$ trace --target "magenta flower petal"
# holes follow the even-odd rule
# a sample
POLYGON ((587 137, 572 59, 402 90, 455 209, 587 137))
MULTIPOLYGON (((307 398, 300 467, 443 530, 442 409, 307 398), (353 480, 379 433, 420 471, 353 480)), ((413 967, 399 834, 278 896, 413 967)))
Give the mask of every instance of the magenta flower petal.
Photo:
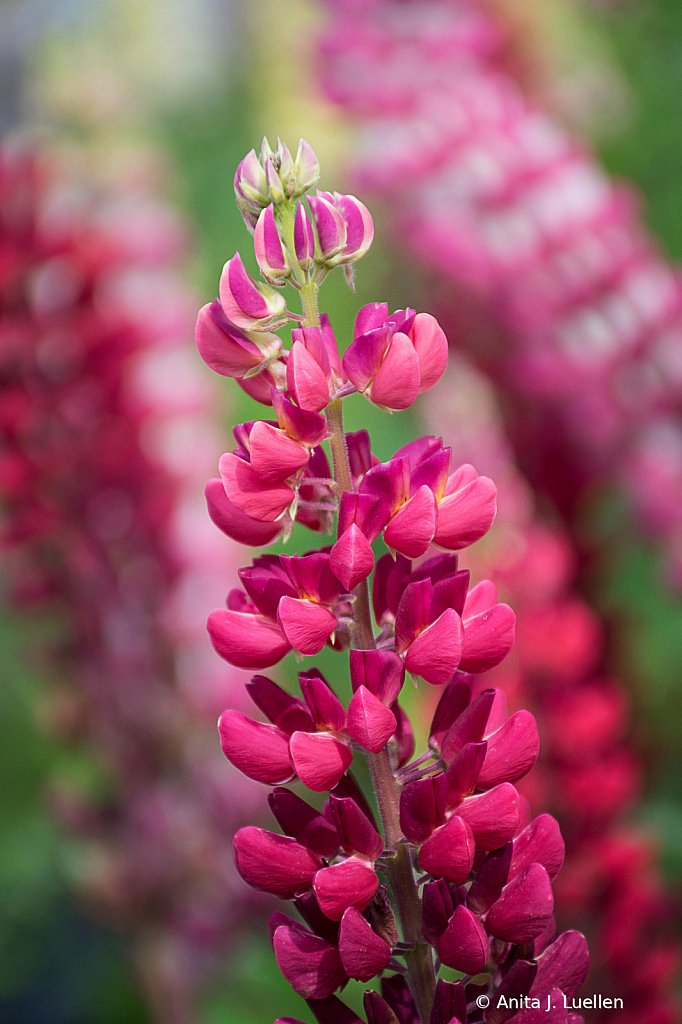
POLYGON ((282 244, 274 215, 274 208, 271 204, 260 212, 254 233, 254 247, 256 259, 262 274, 267 278, 283 278, 289 275, 290 269, 290 263, 287 253, 282 244))
POLYGON ((354 261, 362 257, 370 247, 374 234, 373 221, 367 208, 354 196, 341 194, 334 192, 334 205, 341 215, 346 228, 346 244, 339 262, 349 262, 354 261))
POLYGON ((467 610, 465 605, 463 621, 464 627, 464 643, 461 664, 461 670, 476 673, 486 671, 496 666, 506 657, 514 643, 516 615, 507 604, 495 604, 493 607, 473 617, 467 617, 467 610))
POLYGON ((381 367, 388 346, 388 338, 385 330, 373 330, 368 333, 356 337, 344 354, 342 361, 343 370, 348 379, 359 391, 364 393, 369 386, 381 367))
POLYGON ((365 651, 353 649, 350 653, 350 671, 353 693, 361 686, 365 687, 387 706, 391 707, 401 691, 405 677, 405 669, 401 658, 394 651, 370 650, 365 651))
POLYGON ((365 687, 360 685, 354 694, 349 704, 347 716, 347 728, 350 735, 354 740, 367 749, 376 753, 382 749, 396 730, 397 723, 394 713, 382 703, 380 699, 365 687))
POLYGON ((387 546, 400 552, 408 558, 416 558, 424 554, 432 541, 435 531, 437 510, 435 497, 431 489, 424 484, 395 514, 384 531, 384 539, 387 546))
POLYGON ((400 825, 407 840, 418 845, 426 840, 431 833, 445 822, 445 809, 446 787, 445 777, 442 772, 434 776, 409 782, 402 786, 400 794, 400 825))
POLYGON ((432 587, 430 579, 422 579, 408 584, 403 591, 398 607, 395 620, 395 646, 397 654, 404 654, 410 646, 430 622, 432 587))
POLYGON ((589 953, 586 939, 579 931, 569 930, 561 934, 538 958, 538 970, 531 991, 533 996, 543 993, 553 988, 559 988, 569 999, 574 996, 586 978, 590 961, 589 953))
POLYGON ((426 941, 435 946, 446 928, 449 920, 454 912, 453 898, 445 878, 439 878, 424 885, 422 892, 422 931, 426 941))
POLYGON ((352 797, 342 797, 331 793, 329 801, 329 814, 335 826, 345 850, 349 853, 357 853, 368 857, 373 861, 379 857, 383 850, 383 840, 371 821, 352 797))
POLYGON ((380 367, 366 392, 374 403, 395 411, 406 409, 414 403, 419 392, 421 375, 419 360, 411 341, 407 335, 399 332, 393 335, 387 352, 380 367))
POLYGON ((477 743, 466 743, 448 767, 446 774, 447 793, 446 798, 448 807, 455 807, 465 797, 472 793, 476 786, 478 776, 484 760, 488 744, 484 741, 477 743))
POLYGON ((512 879, 504 888, 500 897, 492 906, 486 916, 486 927, 489 933, 503 940, 515 943, 525 943, 535 938, 544 930, 552 915, 554 904, 551 882, 547 871, 539 864, 531 864, 528 868, 512 879))
POLYGON ((534 765, 539 753, 540 744, 536 721, 532 714, 524 709, 513 714, 502 727, 486 737, 488 745, 484 762, 479 775, 477 784, 479 789, 489 789, 502 782, 514 782, 526 775, 534 765))
POLYGON ((221 304, 228 319, 238 327, 249 331, 267 325, 275 318, 281 316, 285 309, 286 301, 283 295, 269 285, 255 282, 245 269, 238 252, 234 257, 225 264, 220 280, 219 290, 221 304))
POLYGON ((272 405, 279 425, 290 437, 311 447, 317 446, 327 436, 327 423, 325 417, 316 412, 304 410, 293 403, 280 392, 273 388, 271 392, 272 405))
POLYGON ((335 855, 340 845, 340 837, 334 825, 322 814, 297 795, 287 789, 278 787, 268 795, 268 804, 276 820, 284 832, 309 849, 328 859, 335 855))
POLYGON ((291 487, 283 483, 268 485, 259 477, 251 465, 232 453, 226 453, 220 458, 219 467, 221 477, 228 497, 237 508, 251 518, 263 522, 275 522, 293 501, 295 496, 291 487))
POLYGON ((336 617, 330 610, 312 601, 285 596, 280 599, 277 613, 278 621, 292 647, 303 655, 312 655, 320 652, 338 623, 336 617))
POLYGON ((313 228, 303 203, 297 203, 294 227, 294 246, 297 260, 303 270, 308 270, 313 266, 315 251, 315 241, 313 228))
POLYGON ((207 626, 214 648, 221 657, 236 667, 248 669, 263 669, 278 663, 291 649, 291 645, 279 625, 259 615, 232 611, 228 609, 217 609, 209 615, 207 626))
POLYGON ((218 478, 211 478, 206 486, 205 491, 209 515, 216 526, 228 536, 240 543, 252 546, 265 546, 275 540, 281 532, 282 524, 277 522, 264 522, 251 518, 237 508, 227 496, 222 480, 218 478))
POLYGON ((461 904, 455 910, 437 944, 438 955, 445 965, 468 974, 474 975, 484 971, 488 958, 488 936, 485 929, 476 915, 461 904))
POLYGON ((234 710, 227 710, 221 716, 218 723, 221 746, 224 754, 233 765, 251 779, 271 785, 275 785, 288 781, 295 776, 289 753, 289 737, 276 726, 254 721, 234 710))
POLYGON ((446 336, 435 318, 427 313, 417 313, 409 333, 420 363, 421 375, 420 392, 427 390, 437 383, 445 371, 448 360, 448 345, 446 336))
POLYGON ((385 940, 374 932, 370 925, 355 907, 350 907, 343 913, 339 935, 339 955, 345 971, 349 976, 365 983, 389 965, 391 958, 391 948, 385 940))
POLYGON ((458 550, 474 543, 486 534, 494 521, 496 510, 497 487, 488 477, 477 477, 459 489, 451 493, 446 486, 446 496, 441 499, 438 505, 438 520, 434 539, 435 543, 449 550, 458 550))
POLYGON ((519 797, 515 788, 510 783, 503 783, 483 793, 465 798, 456 808, 456 814, 463 818, 471 827, 476 843, 477 849, 492 850, 502 847, 514 837, 519 824, 519 797))
POLYGON ((212 313, 218 303, 210 303, 203 306, 198 314, 195 331, 197 347, 202 358, 212 370, 220 374, 235 378, 243 377, 245 373, 263 361, 263 356, 256 345, 249 341, 237 327, 230 333, 218 323, 212 313))
POLYGON ((281 924, 274 932, 273 945, 278 966, 284 976, 298 994, 307 999, 319 999, 327 997, 347 981, 347 974, 341 962, 338 951, 334 946, 309 931, 281 924))
POLYGON ((255 704, 268 719, 289 735, 295 731, 315 731, 315 726, 308 709, 300 698, 293 695, 279 686, 267 677, 260 675, 256 675, 245 685, 251 699, 255 704))
POLYGON ((388 303, 373 302, 364 306, 357 312, 354 328, 354 339, 366 334, 371 331, 383 326, 387 319, 388 315, 388 303))
POLYGON ((329 733, 323 732, 318 733, 294 732, 290 739, 290 754, 297 774, 303 783, 314 792, 324 792, 335 787, 352 762, 353 756, 348 746, 329 733))
POLYGON ((318 413, 328 405, 330 398, 328 383, 326 376, 319 364, 301 341, 295 341, 290 351, 287 363, 287 388, 297 403, 302 409, 318 413))
POLYGON ((466 743, 476 743, 481 741, 484 735, 489 717, 494 704, 496 691, 492 689, 486 689, 460 713, 448 730, 441 743, 441 756, 446 763, 450 763, 466 743))
POLYGON ((461 656, 463 636, 462 620, 453 609, 447 608, 435 622, 424 630, 408 648, 405 658, 405 666, 407 671, 420 676, 430 683, 439 684, 446 682, 458 667, 461 656))
POLYGON ((316 726, 321 729, 328 729, 334 732, 341 732, 346 726, 346 713, 344 707, 327 682, 319 675, 312 675, 317 670, 311 670, 311 673, 299 673, 299 684, 316 726))
POLYGON ((236 867, 242 878, 253 887, 284 899, 290 899, 297 894, 308 889, 322 865, 321 858, 294 840, 253 826, 239 829, 233 840, 233 852, 236 867))
POLYGON ((419 859, 421 868, 435 877, 443 877, 456 885, 463 884, 472 868, 475 851, 475 842, 470 827, 460 818, 454 815, 442 826, 434 831, 420 848, 419 859))
POLYGON ((292 439, 283 431, 262 420, 257 420, 254 424, 249 436, 251 466, 261 480, 268 484, 278 484, 305 466, 309 457, 309 450, 297 441, 292 439))
POLYGON ((471 698, 471 688, 470 677, 458 673, 445 687, 439 701, 430 726, 429 746, 439 749, 447 732, 459 716, 469 705, 471 698))
POLYGON ((510 869, 510 876, 516 875, 535 862, 543 865, 552 881, 556 878, 564 862, 565 846, 557 821, 550 814, 542 814, 537 817, 518 835, 513 844, 513 851, 510 869))
POLYGON ((374 870, 364 861, 353 856, 346 860, 317 871, 313 881, 313 888, 320 907, 324 914, 332 920, 340 922, 345 911, 351 906, 362 912, 367 906, 377 890, 379 882, 374 870))
POLYGON ((359 583, 370 575, 374 565, 374 555, 370 544, 360 529, 355 523, 351 523, 347 530, 339 537, 330 554, 330 568, 348 592, 352 591, 359 583))
POLYGON ((346 228, 342 215, 328 199, 318 190, 316 197, 308 196, 308 200, 322 256, 326 258, 332 258, 343 250, 346 244, 346 228))

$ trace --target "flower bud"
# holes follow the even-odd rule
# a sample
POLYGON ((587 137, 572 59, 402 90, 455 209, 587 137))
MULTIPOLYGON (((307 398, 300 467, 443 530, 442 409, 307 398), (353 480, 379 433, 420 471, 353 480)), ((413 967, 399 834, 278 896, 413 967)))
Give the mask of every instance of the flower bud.
POLYGON ((453 983, 439 979, 437 983, 430 1024, 455 1024, 467 1020, 467 995, 464 986, 461 982, 453 983))
POLYGON ((299 203, 296 211, 294 227, 294 246, 297 260, 302 270, 306 271, 310 270, 314 263, 315 251, 315 238, 311 222, 303 203, 299 203))
POLYGON ((365 687, 388 707, 393 705, 403 687, 405 676, 405 670, 402 660, 394 651, 370 650, 360 650, 352 649, 350 653, 350 671, 353 693, 361 686, 365 687))
POLYGON ((285 196, 285 192, 282 181, 271 156, 265 162, 265 173, 268 190, 269 195, 273 203, 278 205, 284 202, 285 196))
POLYGON ((446 929, 448 922, 454 911, 454 906, 451 892, 445 879, 439 878, 424 885, 422 895, 422 930, 425 940, 433 945, 437 945, 438 940, 446 929))
POLYGON ((355 907, 350 907, 343 913, 339 934, 339 955, 346 974, 359 981, 366 982, 388 966, 391 959, 391 949, 388 943, 373 931, 370 925, 355 907))
POLYGON ((330 262, 334 265, 341 264, 347 264, 357 261, 367 252, 373 240, 374 230, 371 216, 367 208, 355 197, 351 195, 344 195, 334 192, 332 202, 341 215, 346 229, 346 243, 341 253, 330 262))
POLYGON ((319 412, 328 405, 330 398, 329 388, 326 374, 318 362, 310 352, 302 340, 295 340, 290 351, 287 363, 287 383, 288 389, 294 399, 301 408, 308 411, 319 412))
POLYGON ((316 184, 320 176, 319 162, 313 149, 304 139, 300 137, 294 164, 294 170, 296 182, 296 189, 294 196, 298 197, 306 192, 316 184))
POLYGON ((315 668, 309 672, 299 673, 299 684, 316 726, 319 729, 328 729, 334 732, 340 732, 345 728, 346 720, 346 713, 344 707, 327 682, 315 668))
POLYGON ((252 331, 268 330, 285 322, 286 317, 282 318, 286 305, 285 297, 270 285, 256 282, 247 272, 238 252, 224 266, 220 280, 219 291, 221 304, 229 320, 239 328, 252 331))
POLYGON ((254 235, 254 247, 256 259, 261 272, 266 279, 275 282, 286 279, 290 274, 291 268, 288 254, 282 243, 275 219, 273 205, 271 204, 261 212, 256 225, 254 235))
POLYGON ((238 830, 233 841, 233 852, 236 867, 242 878, 252 887, 287 900, 308 889, 322 865, 321 858, 294 840, 253 826, 249 826, 238 830))
POLYGON ((318 191, 315 197, 309 196, 308 201, 317 238, 316 255, 318 262, 325 263, 332 261, 335 257, 342 253, 346 245, 346 228, 342 214, 336 209, 331 195, 318 191))
POLYGON ((238 165, 234 180, 234 187, 237 204, 249 229, 253 231, 261 209, 269 204, 269 197, 265 172, 253 148, 238 165))

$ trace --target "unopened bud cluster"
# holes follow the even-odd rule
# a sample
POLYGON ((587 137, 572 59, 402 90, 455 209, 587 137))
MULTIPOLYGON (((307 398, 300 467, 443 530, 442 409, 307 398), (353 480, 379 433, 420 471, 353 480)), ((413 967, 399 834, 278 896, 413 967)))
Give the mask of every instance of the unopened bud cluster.
POLYGON ((299 198, 318 180, 317 160, 303 141, 294 160, 283 144, 247 155, 234 179, 238 204, 254 234, 254 246, 265 284, 250 279, 238 253, 224 266, 218 299, 200 311, 196 339, 205 361, 272 409, 275 419, 246 422, 233 429, 237 447, 220 458, 220 474, 206 489, 210 517, 228 536, 256 547, 290 535, 294 520, 317 532, 336 532, 335 544, 300 555, 261 555, 239 573, 241 587, 229 591, 227 606, 212 613, 207 624, 216 651, 233 666, 259 671, 273 666, 293 650, 301 657, 350 647, 351 700, 346 707, 331 684, 315 666, 299 673, 300 698, 257 673, 246 688, 267 723, 228 709, 218 722, 222 749, 233 765, 254 780, 274 787, 268 802, 282 834, 247 826, 234 837, 234 859, 248 884, 294 903, 302 921, 276 912, 270 922, 272 945, 281 971, 323 1024, 363 1024, 335 994, 351 978, 365 982, 381 974, 381 990, 365 993, 367 1024, 532 1023, 531 1002, 542 997, 546 1024, 579 1024, 563 1005, 583 981, 589 961, 584 937, 573 931, 554 939, 552 882, 563 862, 563 842, 556 822, 546 813, 533 820, 514 784, 533 767, 540 747, 535 719, 526 710, 507 715, 504 694, 479 684, 474 677, 501 663, 514 643, 515 616, 488 579, 472 587, 455 554, 487 534, 496 512, 496 486, 469 465, 451 466, 451 450, 433 435, 411 441, 384 463, 375 458, 367 432, 344 433, 341 403, 355 391, 388 410, 404 409, 440 379, 447 362, 447 340, 433 316, 407 309, 390 314, 386 303, 372 303, 358 311, 353 338, 342 357, 329 318, 318 313, 317 288, 331 268, 360 258, 372 240, 372 219, 356 198, 318 191, 305 208, 299 198), (407 673, 444 689, 431 726, 428 750, 416 760, 413 731, 399 698, 407 673), (356 757, 368 761, 382 828, 351 771, 356 757), (271 286, 288 282, 301 293, 303 316, 288 312, 283 295, 271 286), (498 1013, 500 994, 529 1003, 518 1014, 498 1013), (288 785, 330 795, 320 811, 288 785), (275 331, 287 318, 296 322, 288 352, 275 331), (438 977, 442 965, 458 973, 450 981, 438 977), (375 560, 375 546, 381 539, 390 552, 375 560), (487 1010, 477 998, 490 994, 487 1010))

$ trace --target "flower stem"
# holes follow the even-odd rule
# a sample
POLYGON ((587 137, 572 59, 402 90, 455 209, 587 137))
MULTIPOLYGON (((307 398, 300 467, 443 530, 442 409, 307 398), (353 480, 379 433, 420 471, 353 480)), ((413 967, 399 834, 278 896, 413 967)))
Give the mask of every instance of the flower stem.
MULTIPOLYGON (((431 947, 421 940, 422 911, 408 846, 403 842, 399 816, 399 788, 391 765, 388 744, 378 753, 367 752, 367 758, 382 822, 386 849, 393 852, 387 859, 387 875, 398 912, 404 941, 413 947, 405 955, 408 972, 408 980, 422 1024, 429 1024, 436 983, 431 947)), ((353 487, 343 426, 342 403, 340 399, 330 401, 327 413, 335 478, 344 490, 352 491, 353 487)), ((351 632, 352 642, 354 649, 369 650, 375 648, 368 585, 365 579, 354 590, 355 602, 351 632)))

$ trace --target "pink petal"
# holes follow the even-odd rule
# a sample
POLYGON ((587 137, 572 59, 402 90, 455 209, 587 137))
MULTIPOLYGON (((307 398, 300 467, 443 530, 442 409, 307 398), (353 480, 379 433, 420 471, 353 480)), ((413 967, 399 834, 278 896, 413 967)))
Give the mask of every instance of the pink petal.
POLYGON ((448 607, 435 622, 421 633, 407 650, 405 661, 406 670, 423 678, 429 683, 438 684, 446 682, 452 675, 459 665, 462 651, 463 634, 462 621, 457 613, 448 607))
POLYGON ((373 869, 361 859, 351 857, 340 863, 320 869, 313 879, 313 888, 322 912, 333 921, 340 921, 348 907, 354 907, 361 912, 366 908, 378 888, 378 879, 373 869))
POLYGON ((289 261, 282 244, 274 217, 274 209, 272 204, 263 209, 257 221, 254 233, 254 249, 257 262, 262 273, 266 275, 284 271, 285 273, 289 268, 289 261))
POLYGON ((546 870, 539 864, 533 864, 523 872, 515 877, 505 886, 499 899, 495 902, 486 915, 486 927, 489 933, 506 941, 517 943, 525 943, 535 938, 544 930, 553 912, 554 902, 551 883, 546 870))
POLYGON ((228 498, 238 509, 251 518, 263 522, 273 522, 279 518, 285 510, 293 501, 295 496, 292 488, 283 483, 272 485, 265 484, 256 473, 252 466, 232 453, 225 453, 219 461, 219 469, 228 498))
POLYGON ((419 392, 420 380, 420 364, 412 343, 407 335, 397 332, 393 336, 387 353, 367 392, 368 396, 374 403, 393 410, 406 409, 414 403, 419 392))
POLYGON ((216 372, 229 377, 241 377, 248 371, 263 361, 263 357, 255 345, 246 339, 235 340, 215 322, 210 311, 214 303, 209 303, 202 307, 198 314, 195 332, 197 346, 201 356, 208 366, 216 372))
POLYGON ((385 940, 374 932, 371 926, 355 907, 350 907, 343 913, 339 934, 339 953, 344 969, 349 976, 365 983, 389 965, 391 958, 391 948, 385 940))
POLYGON ((209 514, 214 524, 228 536, 240 543, 252 546, 263 546, 271 543, 281 533, 282 523, 265 523, 251 518, 237 508, 228 498, 221 479, 213 478, 208 481, 205 491, 209 514))
POLYGON ((466 798, 455 808, 455 813, 463 818, 471 827, 476 843, 477 849, 492 850, 500 848, 512 839, 517 830, 519 822, 519 797, 515 788, 510 783, 504 783, 484 793, 466 798))
POLYGON ((270 785, 275 785, 288 781, 294 777, 294 773, 289 754, 289 737, 275 726, 254 721, 234 710, 226 710, 219 719, 218 726, 222 750, 229 761, 249 778, 270 785))
POLYGON ((485 579, 472 588, 468 592, 462 614, 463 619, 473 618, 493 608, 498 602, 498 593, 497 588, 491 580, 485 579))
POLYGON ((470 618, 464 618, 464 642, 460 666, 462 670, 475 673, 486 671, 498 665, 507 655, 514 644, 516 616, 507 604, 498 604, 485 612, 470 618))
POLYGON ((318 412, 326 407, 330 401, 329 389, 326 377, 319 364, 310 353, 302 342, 296 341, 291 348, 287 363, 287 387, 297 403, 303 410, 318 412))
POLYGON ((446 336, 435 318, 427 313, 417 313, 409 334, 420 362, 421 374, 420 392, 427 390, 437 383, 445 371, 448 359, 448 345, 446 336))
POLYGON ((452 494, 446 486, 446 495, 438 504, 438 519, 435 537, 435 543, 449 550, 458 550, 474 543, 488 532, 495 518, 497 489, 494 483, 488 477, 478 477, 452 494))
POLYGON ((569 999, 574 996, 584 981, 589 968, 590 958, 586 939, 579 931, 569 930, 560 935, 556 941, 547 947, 538 959, 538 970, 530 994, 534 996, 553 988, 559 988, 569 999))
POLYGON ((446 783, 444 773, 424 779, 415 780, 402 785, 400 793, 400 823, 404 836, 408 841, 418 845, 425 841, 434 830, 444 824, 445 820, 446 783))
POLYGON ((387 707, 391 707, 401 691, 405 677, 405 669, 401 658, 394 651, 369 650, 365 651, 352 649, 350 653, 350 673, 353 692, 363 685, 382 701, 387 707))
POLYGON ((321 858, 292 839, 252 826, 238 830, 233 841, 233 852, 235 864, 240 875, 251 886, 284 899, 289 899, 309 888, 322 864, 321 858))
POLYGON ((460 818, 454 815, 445 824, 434 831, 420 847, 419 862, 422 869, 437 878, 442 876, 456 885, 462 884, 467 878, 472 868, 475 851, 475 842, 470 827, 460 818))
POLYGON ((536 721, 531 713, 522 709, 510 717, 500 729, 486 737, 488 745, 484 762, 477 783, 479 789, 488 789, 502 782, 515 782, 528 773, 537 760, 540 744, 536 721))
POLYGON ((330 995, 347 981, 347 976, 336 948, 325 940, 304 929, 281 925, 274 931, 273 946, 278 966, 284 976, 298 994, 306 999, 321 999, 330 995))
POLYGON ((361 685, 356 691, 349 705, 347 716, 347 728, 350 735, 354 740, 367 749, 376 753, 382 749, 396 730, 396 719, 393 713, 369 690, 361 685))
POLYGON ((353 522, 341 536, 331 550, 329 564, 332 571, 344 587, 346 591, 350 592, 363 580, 369 576, 374 566, 374 556, 370 543, 357 525, 353 522))
POLYGON ((461 904, 455 910, 437 944, 438 954, 442 962, 447 966, 467 974, 476 975, 484 970, 488 959, 488 937, 485 929, 476 915, 461 904))
POLYGON ((278 663, 292 648, 279 625, 259 615, 233 611, 226 609, 217 609, 209 615, 207 626, 214 648, 221 657, 236 667, 250 669, 263 669, 278 663))
POLYGON ((423 485, 417 491, 395 514, 384 531, 384 540, 388 547, 398 551, 409 558, 417 558, 425 553, 434 536, 436 523, 437 510, 435 496, 429 487, 423 485))
POLYGON ((330 610, 312 601, 285 596, 280 599, 277 614, 279 623, 292 647, 303 655, 312 655, 320 652, 338 624, 336 617, 330 610))
POLYGON ((264 482, 270 484, 278 484, 305 466, 309 458, 309 450, 284 432, 261 420, 257 420, 254 424, 249 438, 251 466, 259 478, 264 482))
POLYGON ((556 878, 564 862, 565 846, 557 821, 550 814, 540 814, 514 840, 512 858, 510 868, 510 878, 529 867, 531 863, 538 863, 543 865, 552 881, 556 878))
POLYGON ((304 784, 314 792, 325 792, 335 787, 352 762, 353 756, 347 745, 343 743, 330 733, 322 732, 316 733, 294 732, 290 739, 290 753, 296 773, 304 784))

